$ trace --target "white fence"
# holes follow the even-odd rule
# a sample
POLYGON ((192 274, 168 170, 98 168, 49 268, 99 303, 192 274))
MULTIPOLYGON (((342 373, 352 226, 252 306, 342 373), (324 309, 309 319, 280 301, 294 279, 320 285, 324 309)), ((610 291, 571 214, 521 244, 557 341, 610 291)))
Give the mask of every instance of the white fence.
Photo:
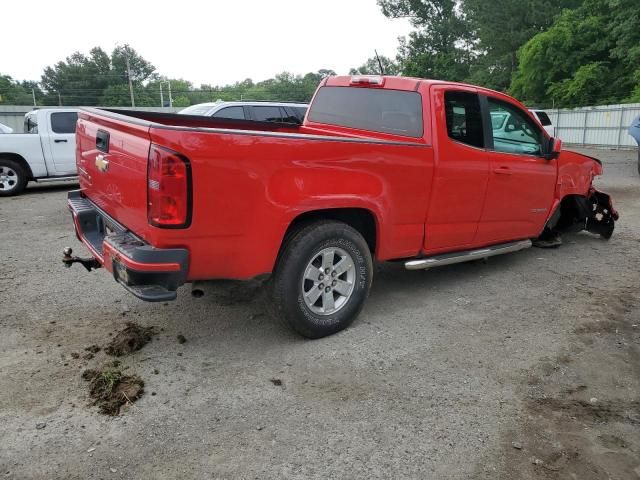
MULTIPOLYGON (((14 129, 14 132, 21 133, 23 130, 24 115, 35 107, 29 106, 8 106, 0 105, 0 123, 4 124, 14 129)), ((141 107, 134 110, 164 112, 177 112, 183 108, 155 107, 141 107)), ((60 108, 79 108, 77 107, 66 106, 64 107, 57 107, 60 108)), ((58 108, 56 107, 38 107, 41 108, 58 108)), ((127 107, 118 107, 122 109, 127 107)), ((108 107, 111 108, 119 108, 117 107, 108 107)))
POLYGON ((546 110, 556 130, 556 136, 566 143, 577 145, 618 148, 625 148, 636 147, 637 143, 628 133, 628 129, 633 119, 640 115, 640 103, 633 104, 612 105, 567 109, 560 109, 546 110))

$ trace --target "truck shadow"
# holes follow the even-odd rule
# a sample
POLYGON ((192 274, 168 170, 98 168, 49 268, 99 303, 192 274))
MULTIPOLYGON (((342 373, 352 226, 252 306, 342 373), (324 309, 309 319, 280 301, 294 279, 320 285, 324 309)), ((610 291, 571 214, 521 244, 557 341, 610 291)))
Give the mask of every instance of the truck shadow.
MULTIPOLYGON (((557 249, 540 249, 534 248, 511 254, 494 257, 486 261, 476 261, 441 267, 423 271, 407 271, 402 262, 376 263, 372 291, 362 312, 351 327, 338 335, 359 335, 353 331, 361 324, 372 321, 387 328, 393 329, 399 318, 406 315, 423 315, 431 311, 440 316, 455 304, 470 304, 469 308, 481 309, 491 291, 510 289, 516 281, 531 289, 532 295, 545 287, 545 276, 571 275, 571 269, 582 270, 599 261, 599 251, 609 248, 608 243, 593 235, 583 233, 566 236, 564 245, 557 249)), ((205 311, 220 312, 208 319, 211 324, 215 323, 233 337, 240 331, 249 336, 259 335, 263 341, 268 337, 274 344, 286 339, 293 342, 305 340, 290 331, 283 319, 275 318, 271 304, 270 286, 268 280, 259 282, 220 281, 208 283, 204 297, 190 301, 198 302, 205 311)), ((179 296, 186 301, 191 295, 188 289, 179 296)))

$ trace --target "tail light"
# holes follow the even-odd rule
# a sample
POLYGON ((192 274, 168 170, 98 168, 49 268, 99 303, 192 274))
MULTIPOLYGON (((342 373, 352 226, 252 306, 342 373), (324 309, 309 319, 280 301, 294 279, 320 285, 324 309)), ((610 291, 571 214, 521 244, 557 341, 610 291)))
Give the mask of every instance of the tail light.
POLYGON ((178 153, 152 144, 149 152, 147 197, 148 203, 148 220, 151 225, 163 228, 184 228, 189 226, 191 219, 191 173, 189 161, 178 153))

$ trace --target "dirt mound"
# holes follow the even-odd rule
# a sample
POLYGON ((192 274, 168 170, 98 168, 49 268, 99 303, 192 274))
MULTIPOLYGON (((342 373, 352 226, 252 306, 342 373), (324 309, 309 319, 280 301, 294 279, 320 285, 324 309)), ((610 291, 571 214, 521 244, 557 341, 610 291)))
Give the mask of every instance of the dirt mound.
POLYGON ((92 345, 90 346, 85 348, 84 350, 86 351, 94 354, 99 352, 102 349, 97 345, 92 345))
POLYGON ((113 416, 118 415, 122 406, 126 404, 135 402, 144 392, 144 381, 136 375, 125 375, 119 367, 119 361, 106 365, 99 369, 91 369, 83 371, 82 378, 89 382, 89 392, 92 399, 94 399, 94 405, 98 405, 100 413, 113 416))
POLYGON ((126 355, 141 349, 146 344, 151 341, 152 336, 155 332, 154 327, 144 327, 132 322, 128 322, 125 329, 124 329, 117 334, 105 349, 105 352, 109 355, 118 357, 126 355))

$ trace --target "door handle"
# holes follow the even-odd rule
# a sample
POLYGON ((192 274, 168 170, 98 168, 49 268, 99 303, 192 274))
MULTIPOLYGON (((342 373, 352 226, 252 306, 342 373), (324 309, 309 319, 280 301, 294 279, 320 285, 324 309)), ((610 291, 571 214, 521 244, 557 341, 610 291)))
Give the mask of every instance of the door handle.
POLYGON ((54 142, 57 143, 67 143, 67 139, 55 139, 54 142))
POLYGON ((493 171, 494 173, 504 175, 511 175, 512 173, 511 169, 510 168, 505 166, 500 166, 502 167, 495 168, 493 171))

